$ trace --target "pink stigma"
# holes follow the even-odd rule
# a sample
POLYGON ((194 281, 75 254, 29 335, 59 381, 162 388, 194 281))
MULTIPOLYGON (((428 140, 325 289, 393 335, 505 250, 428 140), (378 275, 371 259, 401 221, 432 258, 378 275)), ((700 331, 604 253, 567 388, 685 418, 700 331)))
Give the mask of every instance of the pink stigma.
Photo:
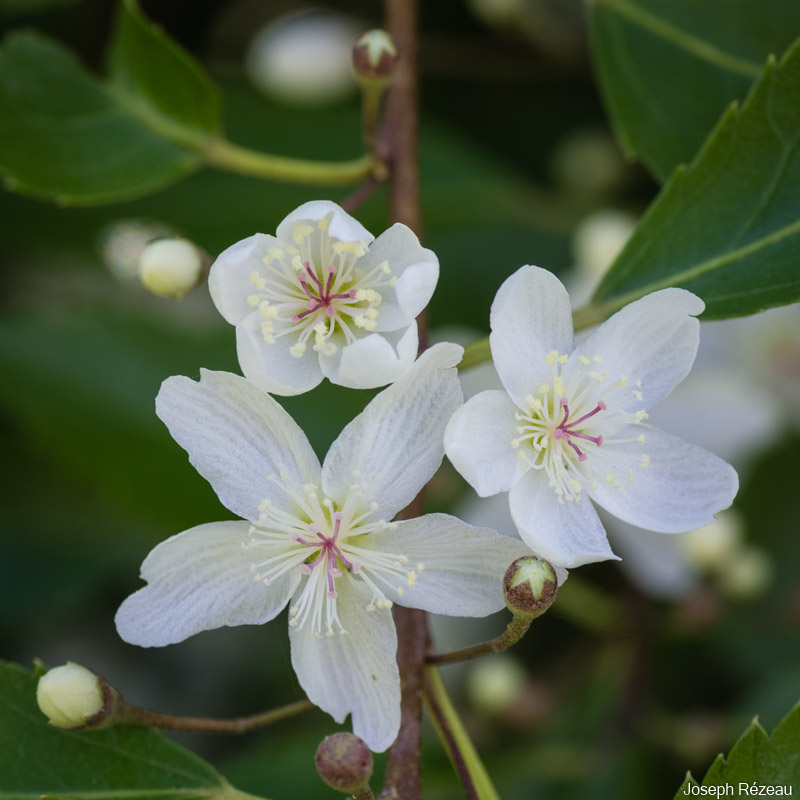
POLYGON ((588 419, 601 412, 607 410, 606 404, 602 401, 598 401, 597 406, 590 412, 576 419, 570 421, 570 413, 567 398, 563 397, 559 401, 565 413, 559 425, 553 432, 553 437, 563 441, 571 447, 578 457, 579 462, 585 462, 588 456, 571 439, 577 438, 592 442, 599 447, 603 444, 603 436, 593 437, 575 430, 576 427, 588 419))
POLYGON ((297 277, 304 292, 307 296, 306 311, 292 316, 292 321, 296 323, 324 308, 326 316, 332 319, 338 311, 333 301, 338 300, 348 301, 356 299, 356 290, 352 289, 342 293, 336 293, 332 291, 334 279, 337 271, 334 265, 329 265, 327 269, 327 278, 324 285, 311 266, 310 262, 304 262, 304 270, 299 273, 297 277))
POLYGON ((327 596, 332 599, 336 599, 335 579, 342 576, 342 572, 338 567, 338 561, 357 574, 361 565, 357 562, 350 562, 342 552, 337 543, 343 517, 341 512, 334 512, 334 530, 332 536, 326 537, 315 523, 308 524, 309 531, 316 537, 316 541, 309 541, 299 534, 292 534, 292 541, 304 546, 319 549, 319 554, 312 562, 301 564, 300 569, 302 574, 309 575, 319 565, 324 561, 327 587, 327 596))

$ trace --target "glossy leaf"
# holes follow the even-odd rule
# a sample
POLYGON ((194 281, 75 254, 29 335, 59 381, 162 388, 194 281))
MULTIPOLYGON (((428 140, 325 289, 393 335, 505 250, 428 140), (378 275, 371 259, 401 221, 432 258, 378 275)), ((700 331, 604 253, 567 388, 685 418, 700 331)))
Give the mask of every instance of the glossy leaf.
MULTIPOLYGON (((599 319, 640 295, 669 286, 681 286, 699 295, 706 303, 705 319, 745 315, 800 299, 800 115, 800 43, 795 43, 780 65, 771 60, 742 108, 732 107, 722 119, 691 166, 676 172, 647 213, 601 283, 593 299, 599 319)), ((579 317, 582 324, 600 320, 579 317)))
MULTIPOLYGON (((775 787, 770 795, 781 794, 786 795, 800 791, 800 703, 792 709, 769 736, 755 718, 745 732, 733 747, 727 758, 720 754, 711 766, 700 785, 704 787, 724 787, 731 785, 734 789, 730 792, 733 796, 752 795, 760 793, 752 787, 775 787), (742 790, 743 783, 749 791, 742 790)), ((675 796, 675 800, 681 800, 688 795, 689 787, 698 787, 697 783, 689 773, 675 796)))
POLYGON ((152 730, 128 726, 118 726, 99 731, 64 731, 50 726, 36 705, 35 694, 39 673, 25 670, 16 665, 0 662, 0 800, 38 800, 43 797, 71 800, 103 800, 124 797, 128 800, 238 800, 255 799, 236 790, 206 762, 165 736, 152 730))
POLYGON ((140 15, 134 3, 126 2, 121 10, 111 56, 112 80, 105 85, 84 69, 70 52, 57 43, 29 31, 10 36, 0 51, 0 169, 6 176, 6 185, 14 190, 50 199, 64 205, 85 205, 115 201, 145 194, 176 180, 201 165, 199 151, 221 125, 217 90, 186 53, 140 15))
POLYGON ((729 102, 743 99, 770 54, 781 54, 800 32, 800 4, 783 0, 635 0, 590 0, 591 35, 595 64, 605 102, 619 140, 629 155, 639 157, 659 180, 664 180, 679 163, 689 163, 729 102))

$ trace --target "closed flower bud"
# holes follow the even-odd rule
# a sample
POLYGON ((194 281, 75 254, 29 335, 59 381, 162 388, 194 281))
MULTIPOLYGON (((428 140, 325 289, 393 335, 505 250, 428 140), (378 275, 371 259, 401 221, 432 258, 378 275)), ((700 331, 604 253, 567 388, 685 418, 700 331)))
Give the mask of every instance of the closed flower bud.
POLYGON ((373 768, 373 760, 372 753, 362 739, 352 733, 340 732, 325 738, 316 751, 315 762, 319 775, 330 787, 344 793, 353 793, 366 786, 372 774, 373 768))
POLYGON ((372 29, 360 35, 353 46, 352 55, 353 69, 357 79, 363 84, 378 86, 382 86, 388 83, 391 78, 398 59, 398 51, 390 35, 382 29, 372 29))
POLYGON ((41 711, 48 717, 51 724, 60 728, 72 729, 88 727, 102 727, 109 716, 110 707, 115 703, 116 693, 102 678, 80 664, 70 662, 66 664, 52 669, 40 678, 37 688, 37 702, 41 711))
POLYGON ((203 269, 203 257, 200 250, 187 240, 178 238, 166 238, 156 240, 148 244, 142 252, 139 263, 139 275, 142 283, 151 293, 164 297, 180 298, 198 285, 203 269))
POLYGON ((503 588, 506 605, 513 614, 535 618, 544 613, 554 601, 557 593, 558 585, 555 570, 548 562, 533 555, 517 558, 507 570, 503 579, 503 588))

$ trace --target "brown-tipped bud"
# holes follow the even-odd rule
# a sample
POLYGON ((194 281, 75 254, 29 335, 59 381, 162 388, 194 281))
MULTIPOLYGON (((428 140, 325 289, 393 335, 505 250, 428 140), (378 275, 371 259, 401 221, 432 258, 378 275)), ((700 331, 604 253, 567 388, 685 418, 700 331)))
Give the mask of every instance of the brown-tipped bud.
POLYGON ((351 733, 341 732, 325 738, 318 747, 315 758, 316 767, 320 776, 331 788, 346 793, 353 793, 367 785, 373 770, 373 758, 371 752, 363 740, 351 733))
POLYGON ((540 616, 551 606, 556 597, 558 586, 555 570, 548 562, 533 555, 519 558, 513 562, 504 575, 503 582, 504 595, 507 607, 512 613, 533 618, 540 616))
POLYGON ((78 729, 95 729, 107 727, 115 723, 116 712, 120 699, 116 690, 101 677, 82 665, 72 662, 50 670, 40 678, 37 687, 37 702, 41 710, 55 727, 73 730, 78 729))
POLYGON ((398 51, 391 37, 384 29, 372 29, 360 35, 357 39, 352 50, 352 63, 355 76, 359 83, 380 87, 389 83, 398 59, 398 51))

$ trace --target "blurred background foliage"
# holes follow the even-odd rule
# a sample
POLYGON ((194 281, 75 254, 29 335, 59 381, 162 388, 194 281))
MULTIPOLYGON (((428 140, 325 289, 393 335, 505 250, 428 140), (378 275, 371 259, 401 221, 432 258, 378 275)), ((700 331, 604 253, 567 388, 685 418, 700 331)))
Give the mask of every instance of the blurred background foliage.
MULTIPOLYGON (((230 517, 155 416, 153 400, 162 380, 173 373, 197 376, 200 367, 237 371, 233 331, 217 314, 203 286, 181 302, 155 298, 139 287, 129 264, 141 238, 176 231, 213 254, 256 231, 270 232, 293 207, 323 192, 206 170, 144 199, 87 209, 63 208, 0 192, 0 430, 4 454, 0 527, 0 655, 28 665, 35 656, 53 665, 72 658, 105 675, 133 702, 176 713, 233 716, 301 697, 289 664, 285 618, 261 627, 212 631, 165 650, 147 651, 121 643, 112 624, 115 608, 136 587, 140 561, 158 541, 195 524, 230 517)), ((671 798, 688 767, 701 775, 716 753, 727 749, 754 714, 771 729, 800 696, 800 592, 796 580, 800 551, 796 505, 800 444, 796 433, 800 363, 799 326, 791 322, 772 349, 778 377, 750 376, 755 390, 781 396, 769 443, 749 448, 737 507, 748 546, 758 548, 760 568, 746 573, 742 548, 727 551, 743 581, 698 574, 682 588, 653 598, 612 563, 586 567, 574 574, 553 608, 511 653, 443 669, 503 799, 671 798)), ((510 17, 503 3, 439 0, 422 4, 422 176, 426 244, 439 255, 443 274, 429 312, 434 335, 472 338, 486 334, 490 301, 504 277, 528 262, 568 276, 576 265, 574 233, 588 217, 609 207, 638 217, 658 188, 643 168, 627 164, 615 146, 592 78, 582 8, 572 0, 527 2, 525 16, 510 17)), ((222 88, 228 138, 257 149, 301 157, 350 158, 359 150, 359 110, 355 92, 331 84, 321 98, 281 89, 280 70, 253 51, 254 32, 302 6, 287 0, 142 0, 142 9, 205 64, 222 88)), ((182 737, 239 788, 275 798, 335 796, 317 778, 311 759, 321 737, 337 728, 327 716, 316 712, 242 739, 182 737)), ((101 67, 116 4, 103 0, 1 0, 0 29, 33 28, 65 42, 95 71, 101 67)), ((326 384, 310 395, 283 400, 321 453, 370 396, 326 384)), ((435 736, 426 736, 425 798, 441 800, 463 796, 435 736)), ((365 28, 382 23, 378 0, 317 3, 328 15, 322 27, 365 28)), ((440 648, 499 633, 503 614, 482 623, 433 621, 440 648)), ((457 509, 468 492, 446 465, 431 486, 430 508, 457 509)), ((373 233, 385 227, 386 199, 381 190, 356 212, 373 233)), ((348 189, 324 193, 340 201, 348 189)))

